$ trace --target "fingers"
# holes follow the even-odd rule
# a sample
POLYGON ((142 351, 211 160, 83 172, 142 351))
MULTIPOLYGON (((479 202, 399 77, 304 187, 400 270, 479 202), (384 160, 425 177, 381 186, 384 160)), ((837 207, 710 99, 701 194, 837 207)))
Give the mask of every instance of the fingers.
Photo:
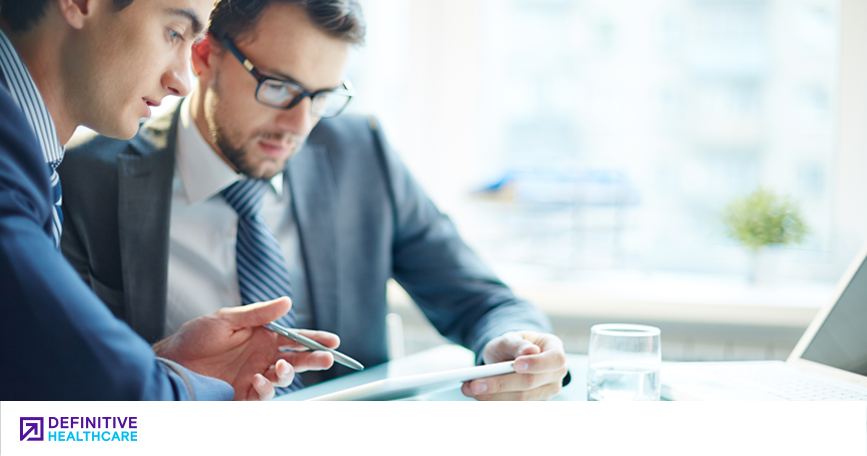
MULTIPOLYGON (((274 397, 275 393, 274 385, 269 381, 261 374, 255 374, 253 378, 253 388, 258 395, 258 399, 262 401, 266 401, 270 400, 274 397)), ((251 398, 254 400, 256 398, 251 398)))
POLYGON ((556 396, 562 388, 559 382, 554 383, 550 383, 534 389, 526 391, 517 391, 494 394, 487 394, 472 396, 476 399, 482 401, 520 401, 543 400, 548 400, 556 396))
POLYGON ((517 373, 531 373, 535 374, 556 371, 566 366, 566 358, 562 346, 559 350, 555 349, 551 349, 538 354, 519 357, 515 359, 514 368, 517 373))
POLYGON ((505 361, 513 360, 520 356, 535 354, 541 351, 539 347, 530 340, 524 337, 522 333, 516 332, 512 332, 491 340, 485 347, 483 351, 483 358, 487 364, 492 364, 505 361))
POLYGON ((276 392, 275 387, 287 387, 291 384, 295 374, 294 368, 287 362, 281 359, 275 365, 270 367, 264 375, 258 373, 253 376, 252 383, 252 388, 247 395, 246 400, 254 400, 267 401, 273 399, 276 392))
MULTIPOLYGON (((338 347, 340 343, 340 340, 338 336, 332 333, 325 331, 308 330, 300 329, 293 330, 294 331, 319 343, 329 348, 334 349, 338 347)), ((282 348, 293 350, 308 350, 308 348, 300 344, 296 343, 285 337, 282 337, 278 340, 282 348)))
POLYGON ((519 334, 514 334, 506 338, 505 343, 505 348, 513 355, 512 359, 522 356, 540 353, 541 351, 537 345, 530 341, 524 338, 519 334))
POLYGON ((289 363, 284 360, 278 360, 275 367, 275 372, 277 375, 277 379, 275 384, 280 387, 287 387, 291 385, 294 379, 295 375, 295 369, 289 363))
POLYGON ((277 387, 288 387, 292 382, 295 376, 295 370, 293 366, 284 359, 279 359, 274 366, 267 370, 264 377, 277 387))
POLYGON ((326 331, 302 329, 299 329, 295 331, 304 336, 314 340, 327 347, 333 349, 337 348, 340 344, 340 340, 337 335, 326 331))
POLYGON ((559 370, 552 372, 548 372, 537 374, 524 374, 514 373, 474 380, 470 382, 465 382, 462 387, 462 391, 466 396, 473 397, 503 393, 522 392, 530 391, 549 384, 562 384, 562 378, 566 375, 567 369, 565 366, 559 370))
POLYGON ((515 360, 514 367, 515 371, 519 373, 541 373, 555 371, 565 366, 566 360, 565 353, 561 345, 551 344, 552 346, 543 350, 539 353, 539 346, 531 343, 531 345, 521 344, 522 345, 515 344, 511 347, 518 349, 517 354, 511 351, 501 351, 494 347, 486 348, 483 355, 484 360, 487 365, 510 360, 515 360))
POLYGON ((291 302, 289 298, 282 297, 275 300, 243 306, 221 309, 218 312, 221 318, 228 322, 233 329, 239 329, 264 325, 272 322, 278 319, 287 313, 291 307, 291 302))
POLYGON ((486 363, 500 362, 515 359, 515 371, 521 373, 541 373, 555 371, 565 366, 565 352, 560 339, 554 335, 527 331, 510 333, 491 341, 485 349, 483 354, 486 363))
POLYGON ((287 352, 279 353, 275 360, 275 364, 280 359, 291 364, 295 372, 298 373, 309 371, 324 370, 329 369, 334 364, 334 359, 331 353, 321 351, 303 351, 299 352, 287 352))

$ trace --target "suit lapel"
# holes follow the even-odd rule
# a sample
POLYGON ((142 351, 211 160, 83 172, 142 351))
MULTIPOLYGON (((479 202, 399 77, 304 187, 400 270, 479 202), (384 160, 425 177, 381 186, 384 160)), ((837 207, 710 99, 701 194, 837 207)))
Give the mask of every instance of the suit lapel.
POLYGON ((338 310, 340 301, 338 257, 339 250, 336 221, 336 190, 334 177, 325 146, 308 144, 289 161, 285 175, 292 195, 292 207, 298 228, 306 270, 311 307, 315 318, 317 328, 340 334, 342 322, 338 310))
POLYGON ((148 341, 156 341, 163 337, 166 308, 170 210, 171 206, 171 191, 175 158, 178 110, 145 124, 138 135, 130 143, 131 147, 126 149, 118 158, 120 252, 123 275, 127 322, 148 341))

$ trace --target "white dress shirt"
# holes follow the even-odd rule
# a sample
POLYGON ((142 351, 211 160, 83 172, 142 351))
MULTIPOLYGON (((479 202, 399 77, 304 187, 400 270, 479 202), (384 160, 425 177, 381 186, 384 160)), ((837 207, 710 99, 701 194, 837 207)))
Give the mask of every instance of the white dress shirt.
MULTIPOLYGON (((236 268, 236 249, 237 213, 220 195, 221 190, 246 177, 237 173, 216 154, 201 134, 190 115, 190 97, 181 105, 177 142, 177 156, 172 192, 168 273, 168 289, 166 323, 166 334, 173 334, 186 321, 215 311, 222 307, 239 306, 241 301, 236 268)), ((292 302, 298 327, 305 328, 312 326, 312 317, 307 300, 306 280, 297 227, 291 208, 291 195, 287 186, 283 186, 283 174, 279 174, 270 181, 270 190, 264 196, 263 214, 267 224, 277 238, 287 265, 293 295, 292 302)))

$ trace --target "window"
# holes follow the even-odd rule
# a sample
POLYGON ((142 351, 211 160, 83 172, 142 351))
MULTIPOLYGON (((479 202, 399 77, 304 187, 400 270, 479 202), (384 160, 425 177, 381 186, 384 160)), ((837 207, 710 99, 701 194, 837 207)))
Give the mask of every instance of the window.
POLYGON ((835 282, 865 237, 841 243, 835 215, 841 204, 836 188, 841 0, 487 0, 415 1, 361 0, 369 25, 368 44, 353 57, 349 75, 359 94, 349 109, 378 115, 391 142, 441 209, 452 216, 467 241, 509 281, 525 279, 530 270, 541 281, 581 280, 589 272, 704 275, 744 282, 752 266, 748 252, 724 234, 719 216, 728 201, 762 187, 790 196, 799 204, 811 232, 803 244, 784 249, 781 262, 782 281, 835 282))

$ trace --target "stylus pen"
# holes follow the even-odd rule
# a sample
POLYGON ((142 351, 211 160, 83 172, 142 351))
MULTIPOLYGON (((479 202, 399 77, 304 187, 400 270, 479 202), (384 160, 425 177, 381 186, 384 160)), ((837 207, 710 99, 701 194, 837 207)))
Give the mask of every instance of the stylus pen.
POLYGON ((263 326, 299 344, 314 350, 327 351, 333 355, 335 362, 355 370, 363 370, 364 366, 357 361, 337 351, 324 346, 315 341, 297 333, 275 322, 263 326))

